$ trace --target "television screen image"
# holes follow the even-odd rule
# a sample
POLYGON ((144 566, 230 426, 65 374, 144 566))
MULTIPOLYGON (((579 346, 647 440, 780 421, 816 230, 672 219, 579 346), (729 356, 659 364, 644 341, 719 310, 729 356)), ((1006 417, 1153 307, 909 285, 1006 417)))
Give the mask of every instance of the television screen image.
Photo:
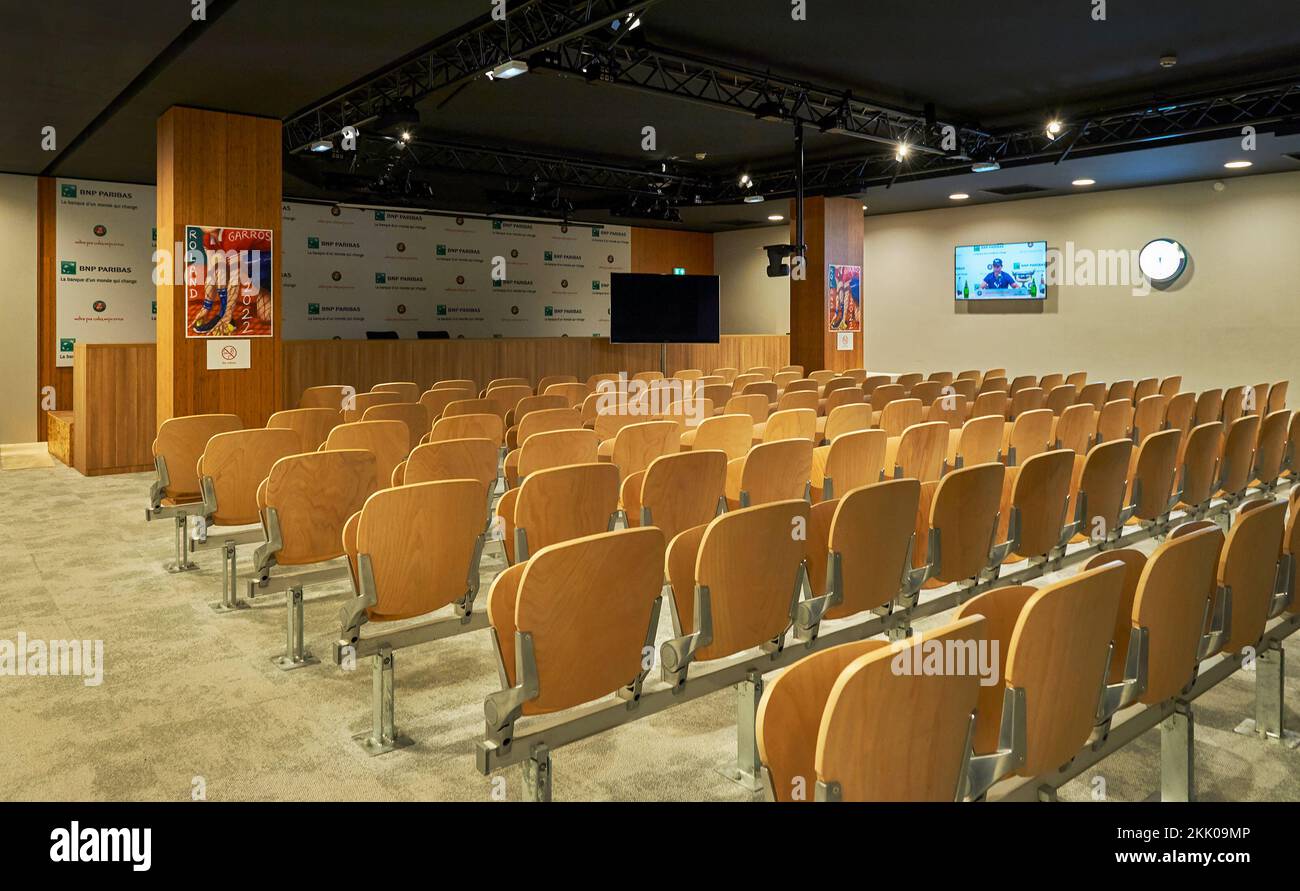
POLYGON ((714 275, 671 275, 614 272, 610 277, 610 339, 612 343, 717 343, 719 339, 719 278, 714 275))
POLYGON ((959 246, 955 247, 955 299, 960 300, 997 299, 1046 299, 1047 241, 959 246))

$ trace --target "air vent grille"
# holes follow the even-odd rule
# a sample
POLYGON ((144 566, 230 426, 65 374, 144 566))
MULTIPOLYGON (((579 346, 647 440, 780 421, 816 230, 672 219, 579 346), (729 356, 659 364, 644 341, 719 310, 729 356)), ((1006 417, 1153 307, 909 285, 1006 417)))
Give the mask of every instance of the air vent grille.
POLYGON ((1048 191, 1047 188, 1029 184, 1021 184, 1019 185, 1006 186, 983 189, 983 192, 1002 196, 1019 195, 1048 191))

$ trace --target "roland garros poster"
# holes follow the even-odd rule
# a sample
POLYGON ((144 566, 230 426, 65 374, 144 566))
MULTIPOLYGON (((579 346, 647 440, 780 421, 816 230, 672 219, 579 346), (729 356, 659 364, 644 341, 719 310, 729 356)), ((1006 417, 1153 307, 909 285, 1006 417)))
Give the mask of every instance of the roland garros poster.
POLYGON ((184 270, 186 338, 272 337, 273 303, 272 230, 191 225, 185 227, 185 263, 184 270))
POLYGON ((861 332, 861 266, 829 265, 827 277, 827 323, 829 332, 861 332))

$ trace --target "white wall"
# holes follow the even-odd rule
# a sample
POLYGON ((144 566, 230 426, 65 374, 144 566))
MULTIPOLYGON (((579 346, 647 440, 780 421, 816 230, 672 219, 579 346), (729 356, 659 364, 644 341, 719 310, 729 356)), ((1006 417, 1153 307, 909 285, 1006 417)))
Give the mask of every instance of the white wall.
MULTIPOLYGON (((944 370, 1006 366, 1011 374, 1086 371, 1096 380, 1182 374, 1186 390, 1289 379, 1300 389, 1300 172, 1224 179, 1221 192, 1207 182, 1093 193, 867 217, 863 242, 866 367, 885 371, 944 370), (1189 269, 1172 289, 1134 297, 1131 286, 1054 285, 1042 303, 957 306, 952 296, 953 247, 961 244, 1046 239, 1050 249, 1133 250, 1162 235, 1184 242, 1190 256, 1189 269)), ((750 332, 788 331, 788 294, 784 287, 767 285, 758 262, 744 248, 781 239, 782 227, 716 235, 715 262, 725 296, 745 291, 739 318, 750 332)), ((724 326, 734 317, 724 305, 724 326)))
POLYGON ((36 440, 36 341, 37 335, 36 306, 37 256, 36 177, 0 174, 0 443, 32 442, 36 440))
POLYGON ((720 279, 721 301, 721 332, 727 334, 783 334, 789 332, 789 280, 785 278, 768 278, 765 272, 767 261, 763 245, 788 242, 788 228, 779 226, 717 233, 714 237, 714 268, 720 279))

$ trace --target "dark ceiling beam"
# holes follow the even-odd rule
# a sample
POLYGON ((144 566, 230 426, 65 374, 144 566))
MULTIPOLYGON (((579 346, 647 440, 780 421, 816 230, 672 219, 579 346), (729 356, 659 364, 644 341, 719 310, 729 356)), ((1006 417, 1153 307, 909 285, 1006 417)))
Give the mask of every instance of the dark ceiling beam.
POLYGON ((345 126, 363 128, 389 109, 415 103, 440 90, 456 87, 483 75, 502 62, 512 59, 525 59, 557 43, 572 40, 652 7, 658 0, 513 0, 505 5, 505 21, 495 20, 490 12, 449 33, 284 119, 284 142, 289 153, 302 152, 316 142, 338 136, 345 126))

